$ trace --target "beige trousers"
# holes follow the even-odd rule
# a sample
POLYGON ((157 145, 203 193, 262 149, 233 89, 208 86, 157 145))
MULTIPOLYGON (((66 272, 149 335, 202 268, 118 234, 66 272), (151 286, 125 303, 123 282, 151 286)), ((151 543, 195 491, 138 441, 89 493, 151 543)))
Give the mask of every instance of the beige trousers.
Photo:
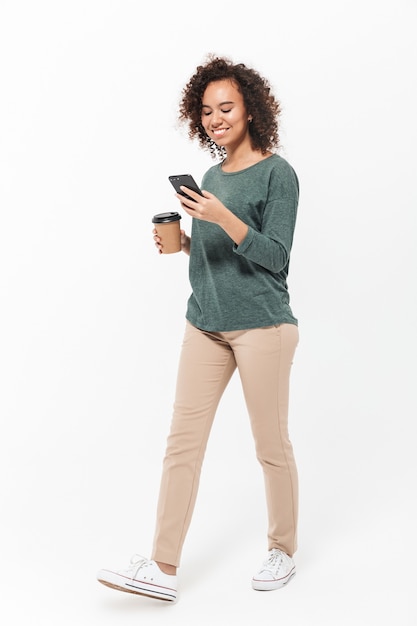
POLYGON ((193 512, 198 489, 201 469, 208 439, 218 404, 234 370, 238 370, 250 419, 257 457, 264 472, 268 518, 268 549, 280 548, 292 557, 297 545, 298 485, 297 470, 288 431, 288 411, 290 371, 298 339, 297 325, 287 324, 232 332, 205 332, 187 323, 180 358, 172 422, 163 464, 152 559, 179 567, 183 545, 193 512))

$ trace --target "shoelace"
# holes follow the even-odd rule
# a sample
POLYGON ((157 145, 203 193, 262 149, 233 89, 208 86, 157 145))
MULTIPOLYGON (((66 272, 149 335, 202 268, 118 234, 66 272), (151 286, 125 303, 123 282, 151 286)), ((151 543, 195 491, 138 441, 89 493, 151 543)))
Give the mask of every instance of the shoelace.
POLYGON ((142 568, 147 566, 150 562, 149 559, 135 553, 130 560, 130 564, 126 570, 126 573, 129 573, 132 577, 132 578, 136 576, 138 571, 142 568))
POLYGON ((278 571, 282 564, 283 560, 283 554, 281 550, 277 549, 276 549, 271 552, 271 553, 267 559, 264 563, 264 569, 272 569, 276 571, 278 571))

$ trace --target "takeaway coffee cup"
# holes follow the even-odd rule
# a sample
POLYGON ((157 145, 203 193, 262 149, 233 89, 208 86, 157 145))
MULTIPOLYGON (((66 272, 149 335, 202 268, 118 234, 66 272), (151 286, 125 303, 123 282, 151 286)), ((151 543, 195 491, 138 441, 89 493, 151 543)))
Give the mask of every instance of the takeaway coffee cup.
POLYGON ((162 253, 165 254, 175 253, 181 251, 180 228, 180 221, 181 217, 179 213, 175 212, 166 212, 154 215, 152 221, 159 237, 161 237, 162 253))

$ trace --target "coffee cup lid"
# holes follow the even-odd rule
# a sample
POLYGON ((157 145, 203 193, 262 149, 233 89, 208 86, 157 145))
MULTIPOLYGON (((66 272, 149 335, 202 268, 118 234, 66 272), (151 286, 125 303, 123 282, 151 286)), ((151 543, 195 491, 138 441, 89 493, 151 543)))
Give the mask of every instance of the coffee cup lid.
POLYGON ((153 216, 152 222, 155 223, 168 223, 180 220, 181 219, 181 215, 177 212, 166 212, 158 214, 157 214, 153 216))

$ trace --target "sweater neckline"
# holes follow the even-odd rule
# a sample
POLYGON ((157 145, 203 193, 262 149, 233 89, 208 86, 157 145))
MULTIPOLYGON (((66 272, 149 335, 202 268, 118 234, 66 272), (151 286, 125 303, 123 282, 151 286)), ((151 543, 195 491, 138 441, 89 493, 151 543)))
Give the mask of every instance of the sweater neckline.
POLYGON ((257 167, 273 158, 278 156, 278 155, 274 153, 270 155, 270 156, 244 168, 243 169, 232 172, 227 172, 222 169, 223 160, 222 162, 218 164, 218 168, 222 175, 227 176, 231 176, 240 174, 257 167))

